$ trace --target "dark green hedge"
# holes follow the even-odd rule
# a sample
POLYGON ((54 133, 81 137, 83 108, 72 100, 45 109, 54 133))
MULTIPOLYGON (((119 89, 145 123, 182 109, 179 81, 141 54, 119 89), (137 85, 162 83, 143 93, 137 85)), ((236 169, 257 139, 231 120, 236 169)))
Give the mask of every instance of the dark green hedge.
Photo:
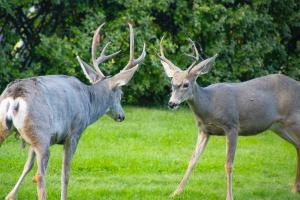
POLYGON ((300 80, 300 1, 288 0, 260 0, 246 1, 224 0, 191 0, 187 1, 163 0, 131 0, 73 1, 25 1, 0 1, 0 86, 2 90, 8 82, 18 78, 49 74, 65 74, 75 76, 85 81, 83 74, 75 58, 76 53, 86 60, 90 62, 90 45, 94 29, 102 23, 106 22, 103 32, 104 38, 103 42, 112 41, 110 51, 122 50, 121 55, 101 66, 106 75, 115 74, 126 65, 129 54, 128 44, 129 36, 127 22, 133 23, 135 28, 136 46, 136 56, 140 53, 143 41, 147 44, 147 56, 145 61, 129 86, 124 88, 126 102, 130 104, 159 104, 168 99, 169 91, 169 81, 164 75, 159 61, 157 57, 159 39, 166 34, 165 47, 168 52, 167 56, 179 66, 183 68, 192 62, 185 54, 192 52, 187 37, 193 39, 203 50, 202 54, 203 58, 219 53, 216 64, 212 72, 199 78, 199 84, 204 85, 224 81, 242 81, 272 73, 283 73, 300 80), (16 48, 16 44, 21 38, 25 44, 20 48, 16 48), (32 12, 33 5, 36 10, 32 12))

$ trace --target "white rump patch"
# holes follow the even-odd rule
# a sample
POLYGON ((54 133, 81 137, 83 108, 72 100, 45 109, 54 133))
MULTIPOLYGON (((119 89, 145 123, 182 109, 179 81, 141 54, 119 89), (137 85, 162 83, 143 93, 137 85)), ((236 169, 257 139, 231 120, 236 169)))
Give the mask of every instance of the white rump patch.
POLYGON ((19 97, 14 100, 14 106, 11 106, 11 113, 13 121, 14 126, 19 130, 21 130, 23 128, 25 119, 27 115, 28 111, 27 110, 27 104, 23 98, 19 97), (18 104, 18 108, 17 112, 14 113, 13 109, 14 109, 17 104, 18 104))
POLYGON ((6 125, 5 118, 6 120, 7 113, 10 106, 14 100, 10 97, 3 99, 0 103, 0 122, 2 127, 5 128, 3 127, 7 128, 6 125))
POLYGON ((23 98, 19 97, 15 99, 9 97, 4 99, 3 99, 0 104, 0 122, 2 126, 2 127, 6 127, 6 118, 12 119, 14 127, 18 129, 19 131, 24 125, 25 118, 27 115, 27 104, 23 98))

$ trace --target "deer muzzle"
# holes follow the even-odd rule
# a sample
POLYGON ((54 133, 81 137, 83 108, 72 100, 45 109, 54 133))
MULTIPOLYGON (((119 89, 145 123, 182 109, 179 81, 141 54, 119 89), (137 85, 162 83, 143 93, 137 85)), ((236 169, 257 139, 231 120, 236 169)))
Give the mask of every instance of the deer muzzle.
POLYGON ((176 109, 178 106, 178 104, 174 102, 170 101, 168 104, 168 107, 171 109, 176 109))

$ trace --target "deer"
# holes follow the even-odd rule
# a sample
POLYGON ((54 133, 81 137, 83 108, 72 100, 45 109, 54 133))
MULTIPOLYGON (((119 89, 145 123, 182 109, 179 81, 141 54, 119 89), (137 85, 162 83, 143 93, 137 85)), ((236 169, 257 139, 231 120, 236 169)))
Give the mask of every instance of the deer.
POLYGON ((160 41, 160 52, 159 57, 165 73, 171 80, 171 86, 172 90, 168 105, 170 109, 177 109, 181 103, 186 102, 194 115, 198 131, 198 136, 195 148, 185 173, 182 179, 176 189, 171 195, 172 198, 182 192, 196 164, 204 150, 210 136, 226 136, 226 160, 225 167, 227 183, 227 187, 226 200, 233 200, 232 183, 233 167, 236 148, 239 135, 244 136, 256 135, 265 131, 270 130, 296 147, 297 157, 297 168, 296 179, 292 189, 293 192, 300 192, 300 83, 290 77, 280 74, 273 74, 238 83, 217 83, 204 87, 199 86, 196 81, 199 76, 208 73, 214 65, 217 54, 204 60, 200 60, 199 53, 194 41, 190 40, 193 51, 193 54, 188 56, 193 57, 193 62, 187 69, 182 70, 165 57, 164 53, 163 42, 164 36, 160 41))
POLYGON ((92 42, 91 52, 92 56, 93 68, 78 56, 77 59, 87 79, 90 81, 91 85, 86 85, 73 76, 59 75, 53 75, 41 76, 17 80, 9 84, 1 95, 0 100, 0 144, 16 129, 24 141, 30 145, 29 150, 28 157, 22 173, 13 189, 6 197, 6 200, 12 200, 16 198, 16 194, 25 177, 32 168, 36 157, 38 167, 37 172, 33 179, 37 186, 38 200, 46 200, 45 178, 47 166, 50 154, 49 147, 54 144, 63 144, 63 160, 61 176, 61 200, 67 200, 67 189, 69 180, 70 164, 82 134, 85 129, 105 114, 109 115, 114 121, 121 122, 126 118, 121 104, 122 92, 121 87, 127 84, 131 79, 137 70, 140 63, 145 59, 146 53, 146 47, 145 42, 141 54, 136 60, 134 57, 134 34, 132 25, 129 22, 130 38, 130 54, 128 64, 118 73, 110 77, 103 74, 98 65, 120 53, 120 51, 108 55, 104 54, 110 42, 104 46, 99 57, 96 56, 96 49, 100 42, 100 31, 104 25, 104 23, 95 30, 92 42))

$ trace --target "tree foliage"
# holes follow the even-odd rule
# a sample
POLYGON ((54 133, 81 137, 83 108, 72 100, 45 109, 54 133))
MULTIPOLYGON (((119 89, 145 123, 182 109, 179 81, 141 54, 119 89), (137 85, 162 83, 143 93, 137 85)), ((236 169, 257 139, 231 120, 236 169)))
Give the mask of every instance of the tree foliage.
POLYGON ((190 58, 184 55, 191 52, 191 47, 186 38, 192 38, 199 47, 203 58, 219 53, 216 65, 210 74, 205 75, 198 80, 201 85, 207 85, 215 82, 228 81, 244 81, 255 77, 278 72, 300 79, 300 2, 295 0, 255 0, 251 1, 229 0, 187 0, 183 1, 169 0, 133 0, 67 1, 58 0, 52 1, 47 0, 39 1, 6 1, 0 0, 0 86, 2 90, 7 83, 17 78, 50 74, 63 74, 75 76, 84 81, 85 79, 75 56, 78 55, 90 62, 90 49, 93 32, 101 23, 106 22, 103 32, 104 38, 101 44, 112 41, 109 51, 113 52, 121 48, 122 53, 117 57, 101 66, 106 75, 115 74, 125 66, 128 60, 129 52, 129 36, 127 22, 132 22, 135 28, 136 48, 136 56, 141 52, 143 41, 146 42, 148 55, 128 87, 124 87, 127 103, 136 104, 148 104, 159 103, 169 98, 169 81, 163 73, 161 65, 157 56, 159 39, 165 34, 165 45, 167 56, 179 66, 184 68, 192 62, 190 58))

